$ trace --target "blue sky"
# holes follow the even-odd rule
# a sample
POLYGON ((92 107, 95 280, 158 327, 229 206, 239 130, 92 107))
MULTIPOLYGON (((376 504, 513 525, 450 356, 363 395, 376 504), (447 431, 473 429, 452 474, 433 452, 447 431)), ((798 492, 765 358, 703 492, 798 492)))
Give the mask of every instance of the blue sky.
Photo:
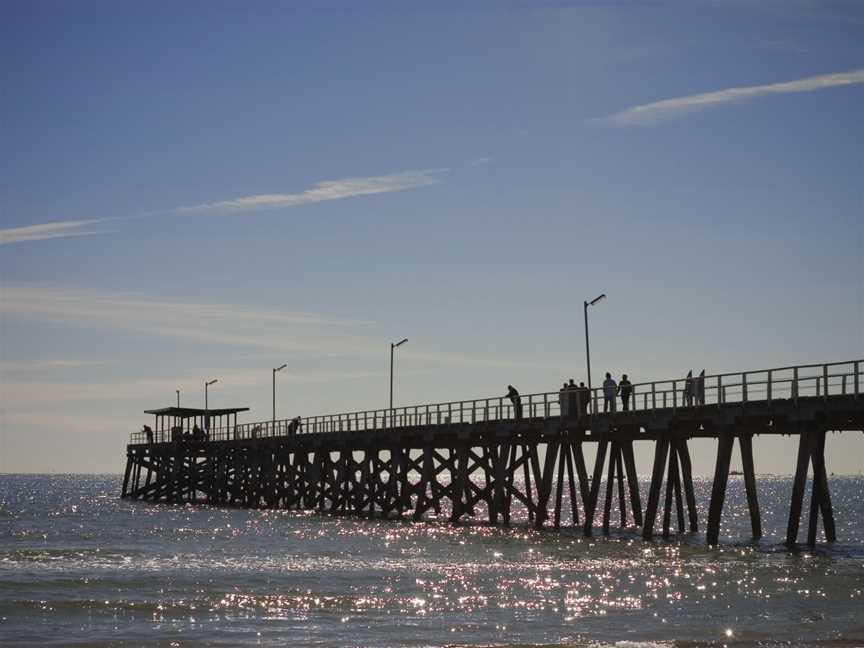
MULTIPOLYGON (((604 291, 610 297, 592 312, 592 361, 595 383, 606 369, 639 381, 680 376, 690 367, 715 372, 864 357, 864 119, 864 9, 856 3, 738 2, 650 4, 485 3, 405 9, 400 3, 317 3, 314 8, 284 3, 4 3, 0 11, 3 148, 0 154, 1 471, 119 471, 128 434, 147 421, 142 410, 170 404, 178 387, 187 405, 203 405, 203 379, 217 376, 210 403, 253 407, 248 420, 269 418, 271 366, 290 365, 279 378, 279 413, 309 415, 386 406, 390 341, 410 338, 398 355, 397 402, 407 404, 499 395, 510 382, 525 392, 553 391, 565 377, 585 380, 581 301, 604 291)), ((864 469, 864 444, 858 434, 830 440, 829 470, 857 473, 864 469)), ((792 444, 760 439, 757 470, 791 472, 792 444)), ((713 446, 695 450, 695 469, 711 472, 713 446)))

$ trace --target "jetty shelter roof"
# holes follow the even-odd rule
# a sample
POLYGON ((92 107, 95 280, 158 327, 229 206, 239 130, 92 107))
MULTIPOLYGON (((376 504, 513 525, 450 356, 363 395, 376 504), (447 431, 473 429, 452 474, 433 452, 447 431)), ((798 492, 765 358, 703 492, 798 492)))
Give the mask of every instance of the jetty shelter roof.
POLYGON ((207 409, 183 407, 165 407, 160 409, 150 410, 145 410, 144 413, 159 416, 177 417, 182 419, 191 418, 208 415, 212 417, 235 414, 239 412, 250 411, 248 407, 233 408, 207 409))

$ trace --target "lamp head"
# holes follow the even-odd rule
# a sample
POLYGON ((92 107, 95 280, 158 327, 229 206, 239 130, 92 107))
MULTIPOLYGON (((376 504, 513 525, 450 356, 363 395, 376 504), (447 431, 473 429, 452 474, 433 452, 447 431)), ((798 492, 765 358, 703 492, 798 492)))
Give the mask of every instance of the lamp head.
POLYGON ((607 297, 605 293, 600 295, 591 301, 590 300, 589 305, 594 305, 607 297))
POLYGON ((282 365, 277 368, 274 369, 274 372, 277 372, 282 370, 286 368, 287 364, 288 363, 283 363, 282 365))
POLYGON ((408 340, 406 337, 399 342, 395 344, 394 343, 394 348, 397 348, 408 341, 408 340))
POLYGON ((212 380, 204 383, 208 386, 214 384, 218 382, 218 379, 214 379, 212 380))

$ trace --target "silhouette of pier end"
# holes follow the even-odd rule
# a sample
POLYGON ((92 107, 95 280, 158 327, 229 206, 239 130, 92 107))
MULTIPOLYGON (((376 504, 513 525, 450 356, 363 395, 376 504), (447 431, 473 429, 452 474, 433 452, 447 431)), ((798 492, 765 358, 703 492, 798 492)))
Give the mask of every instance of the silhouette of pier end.
POLYGON ((797 545, 809 472, 812 468, 807 544, 816 545, 820 516, 826 542, 837 539, 825 457, 827 431, 864 431, 864 359, 844 362, 705 376, 705 398, 684 404, 685 379, 634 384, 630 411, 595 415, 602 387, 562 417, 558 391, 522 396, 523 414, 518 421, 506 396, 322 416, 283 420, 238 424, 235 415, 245 407, 218 412, 234 424, 210 428, 215 412, 156 410, 156 429, 131 434, 121 496, 146 502, 201 503, 223 506, 315 510, 326 513, 420 520, 432 515, 457 523, 470 517, 489 524, 510 524, 516 501, 536 529, 574 527, 589 536, 599 528, 608 535, 616 511, 620 528, 636 528, 649 540, 659 525, 663 538, 701 530, 689 449, 690 439, 717 439, 717 452, 705 531, 707 544, 718 545, 733 448, 738 442, 753 539, 763 535, 752 441, 754 435, 782 435, 798 445, 785 544, 797 545), (654 455, 646 498, 640 493, 634 449, 635 443, 653 443, 654 455), (177 434, 177 417, 206 416, 201 435, 177 434), (596 445, 594 466, 586 465, 585 444, 596 445))

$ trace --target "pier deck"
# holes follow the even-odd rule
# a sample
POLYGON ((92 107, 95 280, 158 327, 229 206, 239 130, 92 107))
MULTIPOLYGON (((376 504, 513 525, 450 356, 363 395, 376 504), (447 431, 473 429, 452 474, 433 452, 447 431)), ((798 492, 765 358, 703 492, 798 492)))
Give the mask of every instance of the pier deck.
MULTIPOLYGON (((808 471, 813 473, 807 534, 808 545, 816 544, 820 516, 826 541, 834 542, 836 533, 824 452, 827 431, 864 431, 864 360, 844 362, 705 376, 701 391, 683 379, 634 384, 629 411, 601 413, 602 388, 591 393, 553 392, 522 396, 522 419, 516 420, 513 404, 501 397, 303 418, 299 430, 296 419, 236 424, 206 430, 196 439, 159 428, 150 436, 134 432, 128 447, 122 497, 153 502, 188 502, 251 507, 312 509, 330 513, 421 519, 430 512, 447 511, 455 524, 481 506, 489 524, 509 524, 514 499, 522 504, 535 528, 560 528, 563 511, 590 536, 598 507, 602 503, 602 531, 608 534, 616 508, 622 525, 640 527, 644 539, 652 538, 659 520, 662 536, 699 530, 688 441, 697 438, 717 439, 717 457, 706 529, 707 544, 717 545, 733 446, 739 442, 753 538, 762 536, 752 439, 757 434, 789 435, 799 440, 786 540, 788 546, 797 544, 808 471), (647 502, 642 506, 633 447, 636 442, 654 443, 654 456, 647 502), (584 443, 597 443, 595 461, 589 472, 583 453, 584 443)), ((171 418, 172 407, 158 411, 163 423, 171 418)), ((203 426, 210 420, 209 412, 200 412, 203 426)), ((196 415, 186 408, 184 417, 196 415)))

